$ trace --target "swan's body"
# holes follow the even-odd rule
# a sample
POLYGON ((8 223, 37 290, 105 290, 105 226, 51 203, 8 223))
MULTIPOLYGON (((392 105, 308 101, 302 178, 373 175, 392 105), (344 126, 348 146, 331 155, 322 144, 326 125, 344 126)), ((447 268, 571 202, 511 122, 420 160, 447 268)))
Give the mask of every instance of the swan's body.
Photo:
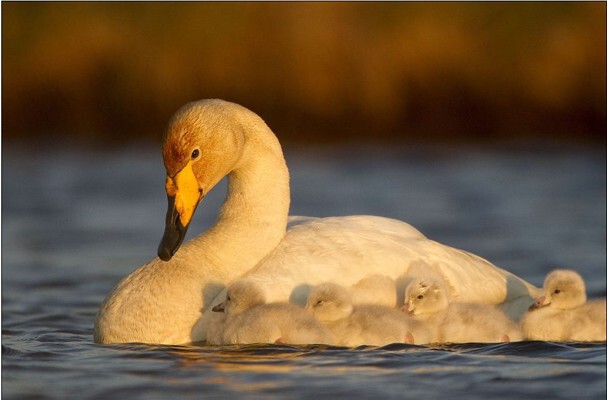
POLYGON ((520 317, 537 293, 537 289, 523 280, 477 256, 431 241, 408 224, 388 218, 374 217, 295 218, 287 231, 289 201, 289 175, 278 140, 264 122, 254 113, 238 105, 218 100, 206 100, 185 105, 172 119, 163 140, 163 156, 167 174, 166 188, 169 201, 165 234, 159 248, 159 256, 124 278, 109 294, 101 306, 95 324, 95 342, 108 343, 135 342, 176 344, 205 340, 209 319, 218 318, 209 309, 226 296, 217 297, 227 285, 246 274, 265 288, 270 302, 290 300, 304 304, 310 286, 329 281, 349 287, 370 274, 378 273, 394 279, 406 274, 410 264, 421 265, 438 270, 449 284, 460 289, 453 294, 462 301, 504 305, 513 316, 520 317), (178 249, 197 205, 211 188, 227 174, 228 178, 228 194, 214 226, 178 249))
POLYGON ((353 306, 351 295, 345 287, 332 283, 324 283, 317 286, 311 291, 305 308, 318 320, 329 328, 335 340, 333 344, 351 347, 361 345, 374 345, 379 346, 394 343, 414 343, 414 335, 410 330, 408 320, 404 314, 393 308, 374 304, 353 306))
POLYGON ((486 304, 450 302, 443 284, 440 280, 423 279, 412 281, 405 290, 405 303, 401 310, 409 313, 415 320, 425 324, 433 335, 429 342, 436 343, 463 343, 474 342, 481 343, 485 342, 520 341, 522 337, 519 327, 495 306, 486 304))
POLYGON ((292 344, 331 343, 332 337, 328 330, 302 308, 286 302, 278 303, 266 303, 263 291, 258 285, 243 278, 231 284, 227 290, 227 298, 222 304, 214 307, 212 311, 225 311, 226 317, 221 330, 211 326, 210 332, 219 332, 208 336, 207 341, 211 344, 239 344, 262 343, 287 343, 292 344))
POLYGON ((586 295, 585 284, 581 276, 572 270, 556 270, 548 274, 544 283, 544 294, 539 297, 522 320, 522 327, 525 338, 529 340, 558 341, 606 341, 606 302, 605 298, 586 301, 586 295))

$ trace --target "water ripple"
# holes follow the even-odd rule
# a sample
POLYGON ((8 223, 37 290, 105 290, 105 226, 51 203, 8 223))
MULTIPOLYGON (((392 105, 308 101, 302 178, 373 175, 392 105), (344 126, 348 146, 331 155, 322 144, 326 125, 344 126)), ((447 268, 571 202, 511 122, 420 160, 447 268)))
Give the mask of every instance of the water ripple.
MULTIPOLYGON (((453 344, 429 347, 399 344, 378 347, 293 346, 285 345, 207 346, 200 342, 187 346, 157 346, 141 344, 99 345, 92 343, 92 325, 101 300, 124 275, 153 256, 161 233, 167 199, 162 194, 164 172, 156 151, 119 151, 110 154, 44 153, 35 158, 2 148, 3 181, 2 216, 2 397, 8 399, 192 399, 207 398, 296 399, 343 398, 368 399, 436 398, 463 399, 604 399, 606 392, 606 343, 572 343, 530 342, 491 344, 453 344)), ((293 214, 306 215, 379 214, 406 220, 437 240, 479 254, 538 285, 548 270, 563 264, 581 269, 591 294, 605 294, 605 151, 564 152, 552 154, 483 152, 459 154, 445 151, 436 157, 393 150, 374 158, 368 152, 348 154, 343 151, 328 156, 287 154, 292 172, 293 214)), ((190 232, 200 231, 210 224, 224 195, 219 187, 205 201, 206 212, 193 221, 190 232)))

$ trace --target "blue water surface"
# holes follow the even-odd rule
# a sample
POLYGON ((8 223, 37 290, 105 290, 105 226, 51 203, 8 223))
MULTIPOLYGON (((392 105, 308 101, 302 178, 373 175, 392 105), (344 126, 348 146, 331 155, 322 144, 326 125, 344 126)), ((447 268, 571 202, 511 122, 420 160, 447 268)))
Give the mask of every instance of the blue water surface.
MULTIPOLYGON (((497 398, 604 399, 606 392, 606 343, 570 343, 528 342, 497 344, 465 344, 430 347, 396 344, 379 348, 364 346, 352 349, 323 346, 256 345, 217 347, 196 344, 188 346, 100 345, 92 343, 92 326, 99 304, 118 280, 153 257, 163 231, 165 207, 164 172, 159 149, 134 145, 116 150, 4 143, 2 153, 2 399, 20 399, 315 398, 441 398, 458 399, 497 398)), ((604 149, 577 147, 542 149, 399 147, 368 147, 360 148, 285 149, 292 177, 292 214, 319 216, 358 214, 384 215, 407 221, 435 240, 478 254, 540 286, 546 273, 557 267, 575 268, 585 277, 590 297, 605 296, 606 185, 604 149)), ((223 182, 204 200, 189 231, 190 238, 211 225, 225 195, 223 182)))

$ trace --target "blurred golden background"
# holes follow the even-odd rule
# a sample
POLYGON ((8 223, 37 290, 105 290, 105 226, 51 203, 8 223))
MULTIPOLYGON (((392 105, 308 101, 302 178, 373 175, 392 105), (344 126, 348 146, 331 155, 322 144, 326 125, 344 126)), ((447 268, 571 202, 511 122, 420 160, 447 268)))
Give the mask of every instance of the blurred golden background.
POLYGON ((322 143, 346 140, 477 142, 544 140, 572 140, 604 144, 606 129, 606 7, 605 3, 255 3, 96 3, 56 3, 2 2, 2 140, 30 137, 64 138, 106 143, 139 140, 158 141, 171 114, 185 102, 203 98, 221 98, 242 104, 261 115, 283 141, 322 143))

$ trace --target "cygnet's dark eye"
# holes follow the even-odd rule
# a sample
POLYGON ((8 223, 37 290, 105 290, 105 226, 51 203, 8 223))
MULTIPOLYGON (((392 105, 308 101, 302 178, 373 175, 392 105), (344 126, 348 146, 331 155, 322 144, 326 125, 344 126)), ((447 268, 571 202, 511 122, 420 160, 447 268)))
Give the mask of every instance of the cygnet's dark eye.
POLYGON ((199 149, 194 149, 192 152, 191 156, 191 160, 192 158, 193 160, 198 158, 200 154, 200 153, 199 149))
POLYGON ((316 306, 321 305, 325 302, 322 300, 320 300, 315 303, 316 306))
POLYGON ((424 298, 424 295, 419 295, 418 294, 417 299, 421 299, 420 300, 424 298))
POLYGON ((229 301, 231 301, 231 297, 229 296, 227 296, 226 300, 229 301))
POLYGON ((554 294, 559 294, 561 291, 562 290, 556 289, 554 292, 554 294))

